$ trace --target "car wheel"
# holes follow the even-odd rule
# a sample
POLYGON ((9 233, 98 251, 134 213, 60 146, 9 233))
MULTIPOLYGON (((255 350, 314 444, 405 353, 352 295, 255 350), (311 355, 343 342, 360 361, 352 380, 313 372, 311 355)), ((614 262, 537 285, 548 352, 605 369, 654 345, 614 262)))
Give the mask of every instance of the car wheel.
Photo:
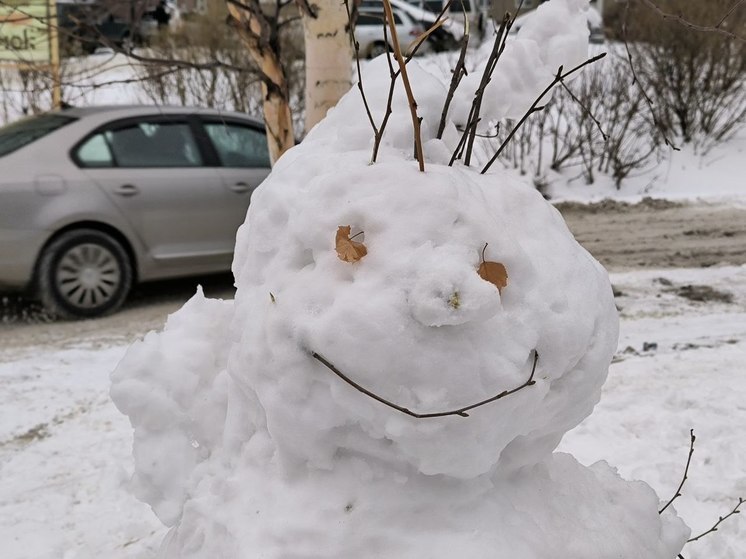
POLYGON ((133 274, 129 258, 122 245, 109 235, 93 229, 79 229, 63 233, 44 249, 38 263, 36 285, 39 297, 47 310, 56 317, 69 319, 95 317, 115 311, 124 302, 132 284, 133 274))
POLYGON ((128 32, 127 34, 122 37, 121 43, 121 47, 122 51, 126 54, 131 54, 133 50, 136 46, 136 42, 128 32))
POLYGON ((374 42, 370 47, 368 53, 368 58, 372 59, 386 53, 387 51, 386 43, 382 42, 374 42))

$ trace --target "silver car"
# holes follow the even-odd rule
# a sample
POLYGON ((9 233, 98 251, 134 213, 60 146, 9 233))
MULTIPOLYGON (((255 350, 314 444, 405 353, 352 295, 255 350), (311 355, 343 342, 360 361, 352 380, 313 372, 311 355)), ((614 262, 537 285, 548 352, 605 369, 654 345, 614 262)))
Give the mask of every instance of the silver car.
POLYGON ((244 221, 252 192, 271 171, 263 123, 242 114, 197 109, 140 106, 67 109, 27 118, 0 129, 0 291, 31 289, 51 313, 62 318, 91 317, 115 311, 124 301, 133 283, 230 270, 237 228, 244 221))

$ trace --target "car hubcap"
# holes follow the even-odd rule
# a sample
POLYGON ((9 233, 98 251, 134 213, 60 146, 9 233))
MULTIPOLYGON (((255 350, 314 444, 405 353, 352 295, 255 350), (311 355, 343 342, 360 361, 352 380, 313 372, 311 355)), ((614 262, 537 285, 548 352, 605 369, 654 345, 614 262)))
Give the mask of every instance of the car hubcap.
POLYGON ((56 271, 56 287, 63 298, 71 305, 81 308, 95 308, 104 305, 114 297, 121 283, 121 269, 119 263, 112 252, 100 245, 91 243, 86 243, 74 247, 63 254, 56 271))

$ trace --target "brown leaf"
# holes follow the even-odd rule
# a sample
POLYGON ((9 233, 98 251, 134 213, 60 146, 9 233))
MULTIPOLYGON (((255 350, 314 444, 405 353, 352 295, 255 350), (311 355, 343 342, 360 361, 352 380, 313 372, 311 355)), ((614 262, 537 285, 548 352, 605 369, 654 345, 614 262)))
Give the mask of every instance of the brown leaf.
POLYGON ((351 226, 339 226, 336 235, 336 250, 339 258, 344 261, 352 263, 358 261, 367 254, 367 249, 364 244, 350 239, 351 226))
POLYGON ((507 286, 508 275, 505 266, 501 263, 488 261, 484 261, 479 265, 478 273, 482 279, 495 285, 500 292, 507 286))

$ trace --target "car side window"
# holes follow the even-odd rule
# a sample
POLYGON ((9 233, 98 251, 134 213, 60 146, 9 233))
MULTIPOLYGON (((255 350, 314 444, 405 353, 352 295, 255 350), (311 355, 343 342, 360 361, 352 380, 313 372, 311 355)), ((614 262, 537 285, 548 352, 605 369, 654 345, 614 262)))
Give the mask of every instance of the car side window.
POLYGON ((103 134, 118 167, 141 168, 164 167, 194 167, 203 165, 203 160, 188 123, 141 122, 133 125, 106 131, 103 134))
POLYGON ((356 26, 381 26, 383 21, 383 13, 376 14, 374 13, 365 13, 359 12, 356 22, 356 26))
POLYGON ((222 166, 227 167, 242 167, 267 168, 271 167, 266 136, 264 132, 251 127, 228 122, 223 123, 205 123, 205 129, 217 152, 222 166))
POLYGON ((80 146, 76 152, 76 156, 81 165, 85 167, 91 167, 102 168, 114 166, 113 158, 108 144, 103 133, 99 133, 91 137, 80 146))

